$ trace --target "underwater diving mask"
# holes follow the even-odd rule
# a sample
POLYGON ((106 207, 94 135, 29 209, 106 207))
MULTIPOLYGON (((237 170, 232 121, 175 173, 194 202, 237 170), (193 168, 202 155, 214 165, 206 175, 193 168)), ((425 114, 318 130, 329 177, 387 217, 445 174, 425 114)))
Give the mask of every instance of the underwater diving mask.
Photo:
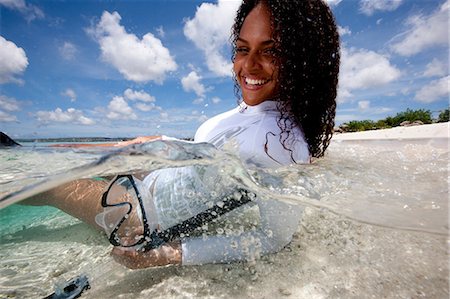
POLYGON ((110 243, 115 246, 128 247, 136 247, 137 250, 148 250, 156 248, 162 244, 178 238, 183 234, 187 235, 203 225, 224 214, 238 207, 251 201, 256 195, 244 189, 238 189, 221 199, 220 204, 217 204, 175 225, 164 230, 159 230, 157 215, 151 194, 144 188, 142 188, 142 182, 131 175, 118 175, 111 182, 102 196, 102 202, 103 212, 96 216, 96 222, 103 227, 108 236, 110 243))

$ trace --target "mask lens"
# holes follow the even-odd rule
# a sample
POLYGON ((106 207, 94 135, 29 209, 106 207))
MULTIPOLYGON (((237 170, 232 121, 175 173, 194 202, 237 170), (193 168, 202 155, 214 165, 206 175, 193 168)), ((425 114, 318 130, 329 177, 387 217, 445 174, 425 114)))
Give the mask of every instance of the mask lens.
POLYGON ((132 246, 137 244, 144 236, 144 227, 142 217, 142 213, 136 189, 134 184, 129 177, 120 177, 114 181, 110 188, 106 198, 107 207, 105 207, 104 216, 104 221, 108 229, 106 230, 111 232, 118 227, 115 233, 114 239, 122 246, 132 246))

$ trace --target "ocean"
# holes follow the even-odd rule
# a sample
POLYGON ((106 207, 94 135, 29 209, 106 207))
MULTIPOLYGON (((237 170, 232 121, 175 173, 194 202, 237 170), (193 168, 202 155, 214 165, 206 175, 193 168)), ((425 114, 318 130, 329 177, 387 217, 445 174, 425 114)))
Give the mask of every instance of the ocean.
POLYGON ((448 139, 410 140, 333 141, 326 156, 309 165, 299 165, 272 170, 246 169, 229 148, 223 153, 204 145, 187 145, 167 141, 129 147, 124 149, 90 148, 82 149, 52 148, 44 144, 29 144, 22 147, 0 150, 0 195, 2 199, 0 207, 0 298, 41 298, 53 292, 54 286, 82 273, 89 277, 92 288, 84 293, 82 298, 351 298, 448 298, 448 194, 449 180, 448 139), (104 234, 53 207, 20 205, 20 200, 74 179, 146 171, 169 167, 181 167, 198 164, 219 166, 224 176, 241 184, 257 194, 305 207, 302 218, 290 244, 278 253, 238 263, 194 266, 175 266, 130 270, 114 262, 109 253, 112 247, 104 234))

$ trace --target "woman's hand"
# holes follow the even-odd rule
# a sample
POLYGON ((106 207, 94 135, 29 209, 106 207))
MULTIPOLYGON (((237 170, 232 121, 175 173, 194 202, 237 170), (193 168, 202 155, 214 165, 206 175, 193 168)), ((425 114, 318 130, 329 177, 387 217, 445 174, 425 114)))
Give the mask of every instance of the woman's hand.
POLYGON ((137 251, 132 248, 114 247, 111 253, 115 261, 131 269, 138 269, 157 266, 162 266, 172 264, 181 264, 182 257, 181 242, 179 241, 172 242, 166 243, 155 249, 143 252, 144 251, 137 251))
POLYGON ((129 145, 134 144, 138 144, 161 139, 161 136, 142 136, 131 140, 119 142, 113 146, 117 146, 120 147, 129 145))

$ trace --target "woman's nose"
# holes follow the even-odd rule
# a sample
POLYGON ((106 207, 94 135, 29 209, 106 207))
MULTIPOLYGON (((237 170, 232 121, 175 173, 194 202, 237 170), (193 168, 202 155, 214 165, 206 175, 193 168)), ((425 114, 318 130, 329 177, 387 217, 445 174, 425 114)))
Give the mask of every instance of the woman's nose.
POLYGON ((245 57, 244 67, 247 71, 256 70, 260 68, 259 53, 251 52, 245 57))

